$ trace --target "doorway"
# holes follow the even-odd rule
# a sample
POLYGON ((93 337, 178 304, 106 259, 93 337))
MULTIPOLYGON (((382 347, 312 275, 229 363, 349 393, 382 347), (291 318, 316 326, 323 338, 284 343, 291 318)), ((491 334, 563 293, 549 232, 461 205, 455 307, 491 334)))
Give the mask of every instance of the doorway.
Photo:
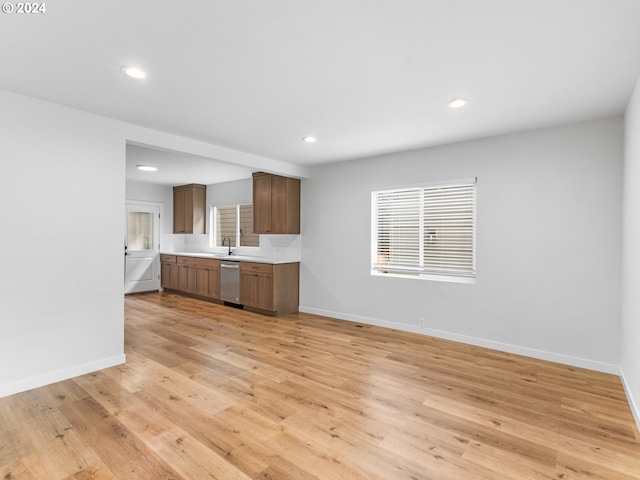
POLYGON ((125 210, 125 221, 124 270, 125 274, 124 283, 125 294, 138 292, 160 290, 160 264, 159 260, 160 236, 160 205, 149 202, 127 203, 125 210))

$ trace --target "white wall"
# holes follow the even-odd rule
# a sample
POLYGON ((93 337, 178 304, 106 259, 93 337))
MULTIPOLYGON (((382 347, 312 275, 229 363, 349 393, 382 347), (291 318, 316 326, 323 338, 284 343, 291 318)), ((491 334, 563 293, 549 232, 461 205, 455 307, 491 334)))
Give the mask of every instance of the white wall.
MULTIPOLYGON (((220 183, 207 186, 207 208, 212 205, 217 206, 221 206, 235 204, 248 204, 252 203, 252 179, 248 178, 242 180, 220 183)), ((207 231, 210 227, 208 224, 207 231)))
POLYGON ((2 161, 2 185, 0 199, 2 206, 2 233, 0 243, 3 259, 0 280, 0 397, 9 394, 123 362, 123 222, 125 155, 125 143, 116 122, 57 105, 0 91, 0 157, 2 161))
POLYGON ((625 137, 623 235, 623 261, 622 274, 623 278, 622 297, 622 337, 620 365, 627 394, 637 422, 640 427, 640 262, 640 100, 640 78, 625 113, 625 137))
POLYGON ((617 374, 620 349, 622 118, 612 118, 596 121, 312 168, 302 187, 302 223, 301 310, 369 323, 414 331, 617 374), (406 279, 373 277, 369 275, 370 253, 370 193, 372 189, 470 177, 478 176, 477 217, 477 283, 473 285, 406 279), (420 328, 418 318, 424 318, 425 326, 420 328))

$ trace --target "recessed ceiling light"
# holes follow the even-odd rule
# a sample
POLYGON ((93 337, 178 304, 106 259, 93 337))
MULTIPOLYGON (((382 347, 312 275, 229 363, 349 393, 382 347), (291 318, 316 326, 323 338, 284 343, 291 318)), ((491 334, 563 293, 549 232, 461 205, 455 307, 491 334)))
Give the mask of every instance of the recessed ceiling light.
POLYGON ((122 66, 121 71, 128 76, 132 78, 139 79, 143 79, 146 77, 146 73, 144 71, 137 67, 122 66))
POLYGON ((139 170, 151 172, 157 171, 157 168, 153 166, 145 165, 137 165, 137 167, 139 170))
POLYGON ((312 136, 306 136, 302 138, 303 141, 307 143, 312 143, 316 142, 316 138, 312 136))
POLYGON ((446 104, 448 108, 460 108, 466 106, 469 102, 469 100, 465 98, 458 97, 453 99, 446 104))

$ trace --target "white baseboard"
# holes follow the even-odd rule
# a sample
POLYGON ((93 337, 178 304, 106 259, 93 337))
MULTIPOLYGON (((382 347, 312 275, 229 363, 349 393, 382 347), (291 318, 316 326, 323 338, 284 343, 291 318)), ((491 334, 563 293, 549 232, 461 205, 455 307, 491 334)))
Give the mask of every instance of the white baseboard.
POLYGON ((621 366, 620 376, 625 393, 637 426, 640 432, 640 405, 634 397, 626 379, 624 373, 624 371, 621 366))
POLYGON ((126 362, 126 356, 123 354, 64 369, 51 372, 22 380, 18 382, 0 385, 0 398, 40 387, 103 369, 122 364, 126 362))
POLYGON ((307 307, 300 306, 299 312, 314 314, 361 323, 389 328, 421 334, 472 345, 534 358, 616 375, 620 375, 620 367, 615 364, 611 364, 540 350, 490 340, 422 327, 397 323, 384 320, 307 307))

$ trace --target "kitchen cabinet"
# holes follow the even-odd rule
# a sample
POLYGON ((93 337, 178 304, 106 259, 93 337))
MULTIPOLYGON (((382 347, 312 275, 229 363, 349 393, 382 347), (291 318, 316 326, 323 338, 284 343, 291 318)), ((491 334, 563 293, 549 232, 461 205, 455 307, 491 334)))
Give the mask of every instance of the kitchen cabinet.
POLYGON ((253 198, 254 234, 300 234, 300 180, 261 172, 253 172, 253 198))
POLYGON ((282 315, 298 311, 299 297, 299 262, 280 264, 268 264, 248 262, 240 262, 240 303, 248 309, 255 309, 260 312, 275 315, 282 315))
POLYGON ((241 263, 240 268, 240 303, 246 306, 267 310, 273 310, 273 265, 254 263, 241 263))
POLYGON ((204 258, 195 258, 196 292, 198 295, 214 299, 220 299, 220 260, 204 258))
POLYGON ((198 184, 190 184, 173 187, 173 208, 174 212, 173 223, 173 233, 205 234, 206 205, 206 186, 198 184))
POLYGON ((196 258, 183 256, 177 256, 178 272, 178 290, 180 290, 189 293, 196 293, 196 268, 195 264, 196 258))
MULTIPOLYGON (((299 301, 299 262, 277 264, 240 261, 240 303, 246 309, 269 315, 284 315, 298 311, 299 301)), ((220 259, 181 255, 161 254, 161 284, 163 288, 198 296, 221 304, 220 291, 220 259)))
POLYGON ((162 254, 160 257, 161 267, 161 284, 162 288, 171 289, 178 289, 178 268, 177 259, 175 255, 166 255, 162 254))

